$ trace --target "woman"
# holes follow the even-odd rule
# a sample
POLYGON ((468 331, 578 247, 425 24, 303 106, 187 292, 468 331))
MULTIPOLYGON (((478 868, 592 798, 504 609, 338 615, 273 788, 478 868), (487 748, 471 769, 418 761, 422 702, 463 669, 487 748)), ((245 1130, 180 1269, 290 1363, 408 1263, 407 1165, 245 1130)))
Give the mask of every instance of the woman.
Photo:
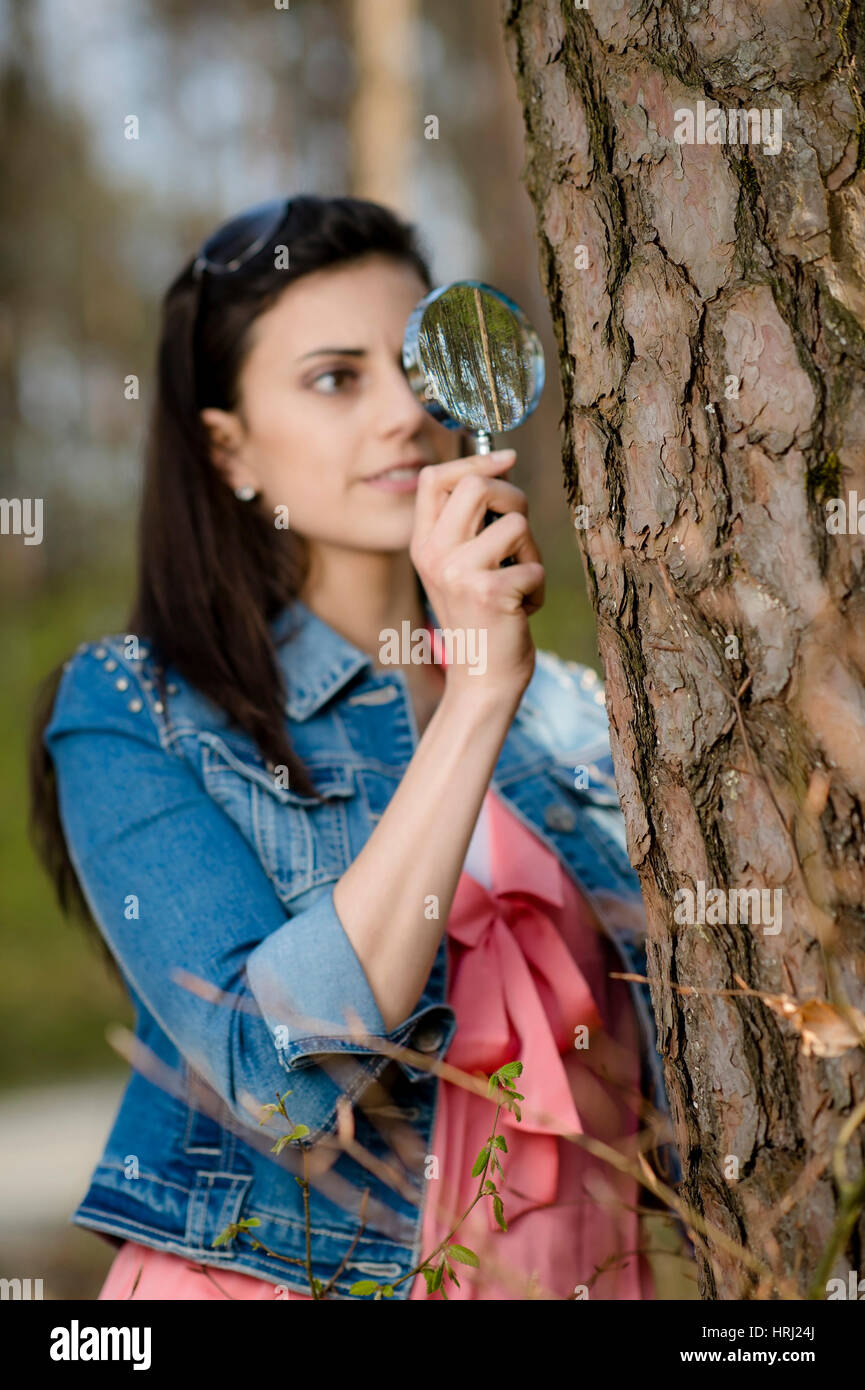
POLYGON ((489 1168, 504 1201, 505 1231, 485 1194, 452 1237, 480 1257, 444 1279, 448 1298, 603 1297, 654 1297, 636 1212, 638 1184, 560 1135, 583 1132, 631 1152, 652 1060, 656 1101, 663 1099, 643 996, 609 974, 640 964, 640 892, 628 862, 611 778, 603 700, 591 673, 534 650, 527 619, 543 603, 544 573, 522 492, 507 479, 515 453, 454 457, 453 434, 414 399, 400 362, 408 313, 434 284, 411 229, 378 204, 349 198, 302 197, 253 209, 217 230, 166 293, 140 528, 138 590, 126 632, 84 644, 47 685, 33 750, 34 835, 64 905, 78 905, 98 926, 136 1006, 136 1064, 90 1188, 72 1219, 121 1246, 100 1297, 168 1298, 375 1297, 352 1287, 368 1279, 398 1300, 428 1296, 418 1265, 457 1223, 479 1187, 470 1170, 494 1127, 494 1102, 424 1068, 425 1056, 483 1076, 518 1058, 524 1114, 500 1110, 502 1174, 489 1168), (451 630, 483 636, 485 660, 387 664, 387 633, 451 630))

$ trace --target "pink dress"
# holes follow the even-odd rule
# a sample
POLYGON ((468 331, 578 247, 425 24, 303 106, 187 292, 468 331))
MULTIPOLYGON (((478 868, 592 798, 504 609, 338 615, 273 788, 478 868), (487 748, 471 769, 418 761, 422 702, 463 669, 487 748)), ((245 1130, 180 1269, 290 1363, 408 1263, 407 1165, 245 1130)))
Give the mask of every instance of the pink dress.
MULTIPOLYGON (((622 1150, 638 1128, 639 1036, 628 986, 608 973, 622 968, 614 948, 599 931, 587 903, 553 855, 490 790, 485 797, 491 889, 463 870, 448 919, 448 999, 459 1024, 444 1061, 469 1072, 488 1074, 515 1058, 524 1064, 514 1089, 524 1094, 521 1122, 503 1108, 497 1127, 508 1147, 497 1151, 505 1175, 488 1171, 502 1195, 508 1231, 497 1226, 491 1197, 483 1196, 451 1239, 478 1254, 480 1268, 454 1263, 460 1287, 446 1280, 450 1300, 517 1300, 576 1296, 620 1300, 654 1299, 651 1271, 641 1250, 638 1183, 559 1135, 582 1132, 622 1150)), ((481 1180, 470 1172, 493 1127, 495 1105, 442 1079, 430 1152, 434 1158, 423 1218, 421 1256, 430 1255, 475 1197, 481 1180)), ((98 1299, 127 1299, 141 1268, 135 1299, 311 1299, 310 1295, 286 1291, 277 1262, 273 1281, 195 1264, 178 1256, 126 1241, 114 1260, 98 1299)), ((440 1291, 429 1297, 422 1274, 414 1276, 409 1299, 443 1300, 440 1291)))

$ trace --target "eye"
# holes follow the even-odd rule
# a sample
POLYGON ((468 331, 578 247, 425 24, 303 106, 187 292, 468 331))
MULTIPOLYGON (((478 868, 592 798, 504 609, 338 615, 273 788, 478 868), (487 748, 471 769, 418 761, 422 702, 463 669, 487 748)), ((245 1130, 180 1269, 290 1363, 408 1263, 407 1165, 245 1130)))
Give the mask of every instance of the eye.
POLYGON ((339 384, 334 388, 322 387, 319 383, 328 381, 330 379, 335 380, 343 378, 356 378, 356 372, 350 368, 332 368, 324 372, 313 378, 312 384, 321 394, 335 394, 339 389, 339 384))

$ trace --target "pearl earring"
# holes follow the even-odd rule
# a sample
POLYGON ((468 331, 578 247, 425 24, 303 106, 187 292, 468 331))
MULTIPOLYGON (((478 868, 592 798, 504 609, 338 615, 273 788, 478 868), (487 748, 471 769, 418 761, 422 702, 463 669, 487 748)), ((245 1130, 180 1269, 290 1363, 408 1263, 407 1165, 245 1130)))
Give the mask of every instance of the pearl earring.
POLYGON ((237 498, 242 501, 249 501, 255 498, 256 494, 256 489, 251 485, 243 485, 234 489, 234 493, 237 498))

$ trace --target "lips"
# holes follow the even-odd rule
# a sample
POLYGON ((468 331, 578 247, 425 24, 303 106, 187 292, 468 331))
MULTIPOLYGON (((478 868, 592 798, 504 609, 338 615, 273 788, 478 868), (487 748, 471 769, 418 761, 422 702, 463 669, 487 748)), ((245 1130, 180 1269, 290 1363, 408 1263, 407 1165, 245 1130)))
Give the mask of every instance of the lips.
POLYGON ((412 493, 417 490, 419 471, 428 464, 426 460, 419 459, 404 462, 394 466, 375 475, 371 475, 363 480, 368 485, 379 491, 398 493, 412 493))
POLYGON ((421 468, 427 466, 425 460, 411 460, 393 466, 367 478, 366 481, 389 479, 395 481, 410 479, 415 476, 421 468))

